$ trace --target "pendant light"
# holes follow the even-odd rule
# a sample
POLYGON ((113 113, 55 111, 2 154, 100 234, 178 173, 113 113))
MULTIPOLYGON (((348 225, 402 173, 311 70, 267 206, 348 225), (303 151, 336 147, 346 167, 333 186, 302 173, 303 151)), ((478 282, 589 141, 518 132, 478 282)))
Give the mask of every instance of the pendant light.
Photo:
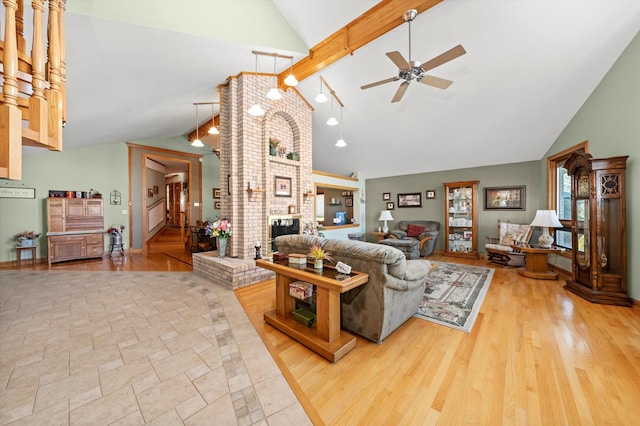
POLYGON ((332 95, 331 102, 331 106, 332 112, 330 117, 327 121, 326 124, 330 126, 334 126, 338 124, 338 122, 336 118, 334 117, 333 98, 333 96, 332 95))
POLYGON ((211 103, 212 113, 212 126, 209 128, 208 133, 210 134, 217 135, 220 133, 216 126, 215 125, 215 120, 213 103, 211 103))
POLYGON ((284 82, 287 86, 294 87, 298 85, 298 81, 293 74, 292 67, 292 57, 290 60, 290 73, 284 80, 284 82))
POLYGON ((277 86, 278 86, 278 78, 276 72, 276 61, 277 59, 274 55, 274 73, 273 73, 275 80, 275 87, 271 88, 267 93, 267 97, 272 100, 279 100, 283 97, 279 90, 277 86))
MULTIPOLYGON (((260 117, 258 116, 262 116, 266 113, 265 112, 258 103, 255 103, 249 108, 248 113, 253 116, 260 117)), ((255 55, 255 74, 257 77, 258 71, 258 58, 257 54, 253 54, 255 55)))
POLYGON ((198 117, 198 104, 194 104, 196 109, 196 123, 195 121, 196 129, 196 139, 191 142, 191 146, 197 148, 204 147, 204 145, 200 139, 199 138, 199 131, 198 126, 199 128, 198 117))
POLYGON ((335 146, 338 147, 342 147, 340 148, 347 146, 346 142, 344 140, 342 135, 343 125, 343 108, 341 105, 341 111, 340 109, 341 114, 340 127, 340 137, 338 141, 336 142, 335 146))
POLYGON ((319 103, 325 103, 328 99, 324 93, 323 92, 323 84, 322 77, 320 77, 320 93, 316 96, 315 101, 319 103))

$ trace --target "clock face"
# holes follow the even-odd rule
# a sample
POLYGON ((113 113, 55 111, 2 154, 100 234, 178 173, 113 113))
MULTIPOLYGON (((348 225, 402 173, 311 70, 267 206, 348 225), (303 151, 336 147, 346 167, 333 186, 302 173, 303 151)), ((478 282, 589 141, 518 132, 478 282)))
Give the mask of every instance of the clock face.
POLYGON ((588 175, 582 175, 578 176, 578 196, 581 197, 588 197, 589 195, 589 188, 588 175))

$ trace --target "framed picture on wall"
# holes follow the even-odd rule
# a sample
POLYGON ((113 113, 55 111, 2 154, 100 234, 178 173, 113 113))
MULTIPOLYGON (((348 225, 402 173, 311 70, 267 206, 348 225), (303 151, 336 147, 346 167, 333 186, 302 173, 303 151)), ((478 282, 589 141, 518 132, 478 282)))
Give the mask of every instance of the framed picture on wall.
POLYGON ((213 198, 216 199, 220 199, 221 197, 221 193, 220 188, 213 188, 213 198))
POLYGON ((214 201, 214 209, 219 210, 221 209, 221 201, 214 201))
POLYGON ((428 199, 435 199, 436 197, 436 190, 434 189, 427 189, 425 194, 425 198, 428 199))
POLYGON ((353 198, 345 198, 345 207, 353 207, 353 198))
POLYGON ((526 186, 495 187, 485 187, 484 192, 485 210, 525 210, 526 200, 526 186))
POLYGON ((394 210, 395 206, 394 207, 394 202, 387 202, 386 205, 386 209, 389 210, 394 210))
POLYGON ((422 207, 422 195, 419 191, 419 193, 414 193, 398 194, 398 207, 422 207))
POLYGON ((154 196, 154 192, 153 188, 148 188, 148 197, 152 197, 154 196))
POLYGON ((154 185, 153 190, 154 194, 158 194, 159 192, 159 187, 156 185, 154 185))
POLYGON ((386 192, 387 193, 383 193, 383 201, 388 201, 392 198, 391 197, 390 193, 386 192))
POLYGON ((287 177, 275 176, 274 178, 275 192, 275 196, 280 197, 292 197, 292 179, 287 177))

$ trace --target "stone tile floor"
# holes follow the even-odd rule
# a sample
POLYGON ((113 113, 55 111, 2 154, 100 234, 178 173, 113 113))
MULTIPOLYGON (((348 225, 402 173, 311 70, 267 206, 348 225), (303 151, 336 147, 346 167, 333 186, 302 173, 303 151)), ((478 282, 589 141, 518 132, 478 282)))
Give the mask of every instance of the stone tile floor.
POLYGON ((143 424, 166 425, 184 424, 195 425, 303 425, 311 423, 232 292, 192 273, 180 272, 74 272, 0 271, 0 424, 113 425, 132 425, 143 424))

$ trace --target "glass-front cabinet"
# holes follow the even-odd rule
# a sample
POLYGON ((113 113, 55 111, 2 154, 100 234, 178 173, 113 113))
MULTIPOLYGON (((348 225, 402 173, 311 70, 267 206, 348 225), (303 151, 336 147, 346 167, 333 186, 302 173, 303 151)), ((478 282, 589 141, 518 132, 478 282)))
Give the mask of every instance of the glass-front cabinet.
POLYGON ((462 181, 460 182, 454 182, 444 183, 446 200, 445 205, 445 255, 473 258, 477 258, 477 189, 479 181, 462 181))
POLYGON ((589 153, 575 153, 569 157, 565 163, 565 167, 572 180, 571 193, 572 266, 572 279, 567 281, 564 288, 592 302, 596 303, 631 306, 631 300, 627 292, 626 243, 626 213, 625 174, 627 156, 614 157, 605 159, 594 159, 589 153))

